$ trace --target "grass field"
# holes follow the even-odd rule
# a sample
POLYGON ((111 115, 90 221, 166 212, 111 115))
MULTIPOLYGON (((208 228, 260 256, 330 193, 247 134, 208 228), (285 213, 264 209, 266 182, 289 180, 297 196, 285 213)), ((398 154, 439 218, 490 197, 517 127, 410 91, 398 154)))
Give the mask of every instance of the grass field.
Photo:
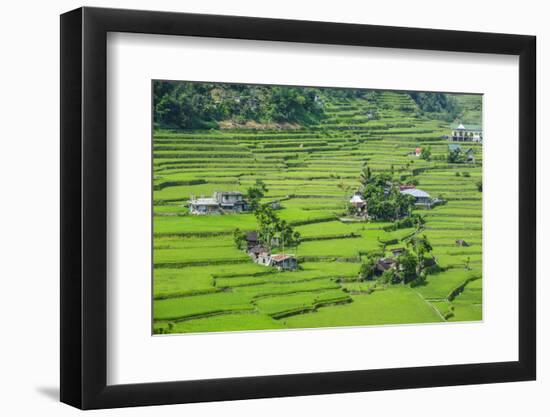
MULTIPOLYGON (((326 119, 306 127, 255 130, 241 128, 174 132, 159 129, 154 132, 153 186, 154 190, 153 285, 154 333, 181 333, 422 323, 482 320, 482 195, 475 184, 482 179, 483 147, 475 142, 463 145, 474 149, 476 164, 451 164, 441 157, 447 154, 449 123, 429 118, 417 111, 415 102, 405 93, 385 92, 374 101, 366 98, 334 100, 326 103, 326 119), (426 222, 423 232, 432 243, 434 255, 442 271, 428 276, 424 285, 381 285, 371 281, 357 282, 361 261, 371 252, 380 250, 380 242, 398 241, 393 246, 402 246, 403 239, 414 232, 413 228, 384 232, 387 222, 343 222, 343 213, 350 194, 357 188, 359 172, 365 162, 376 172, 392 172, 394 176, 413 175, 422 190, 448 201, 444 206, 416 210, 425 216, 426 222), (283 272, 253 263, 247 255, 234 246, 233 229, 255 230, 258 224, 252 213, 205 216, 190 215, 187 206, 190 196, 209 196, 215 191, 245 191, 258 179, 263 180, 269 189, 262 202, 279 200, 282 208, 276 213, 300 232, 303 241, 295 252, 300 264, 300 270, 283 272), (415 148, 431 146, 432 159, 428 161, 411 155, 415 148), (454 242, 459 239, 467 240, 469 247, 458 247, 454 242), (374 107, 379 118, 372 119, 366 116, 374 107)), ((480 119, 480 98, 460 99, 469 106, 466 113, 476 124, 480 119)))

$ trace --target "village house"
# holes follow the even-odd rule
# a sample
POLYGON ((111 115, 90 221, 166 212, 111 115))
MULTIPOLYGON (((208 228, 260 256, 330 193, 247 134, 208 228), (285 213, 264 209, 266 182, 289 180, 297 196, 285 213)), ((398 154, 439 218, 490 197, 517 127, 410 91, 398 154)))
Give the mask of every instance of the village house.
POLYGON ((421 189, 413 188, 400 189, 401 194, 413 196, 414 200, 414 204, 420 206, 430 208, 432 205, 432 200, 429 194, 421 189))
POLYGON ((297 260, 294 255, 290 254, 275 254, 271 255, 269 249, 261 244, 258 244, 249 248, 248 248, 247 252, 251 259, 256 263, 260 265, 269 266, 274 267, 280 270, 294 270, 298 268, 298 264, 297 260))
POLYGON ((269 266, 271 262, 271 256, 269 252, 267 251, 262 251, 264 252, 260 252, 257 258, 256 263, 260 264, 261 265, 269 266))
POLYGON ((352 205, 355 209, 357 214, 362 214, 366 213, 366 202, 363 198, 360 193, 355 193, 351 198, 349 201, 350 205, 352 205))
POLYGON ((263 265, 269 265, 270 261, 269 249, 268 249, 262 245, 258 244, 248 249, 248 253, 252 260, 257 263, 263 265))
POLYGON ((189 204, 189 209, 191 214, 199 215, 214 214, 221 214, 219 203, 213 198, 206 197, 194 198, 192 195, 189 204))
POLYGON ((248 205, 241 192, 233 191, 228 192, 215 192, 212 197, 206 197, 202 196, 198 198, 191 196, 189 203, 189 207, 190 213, 195 215, 214 214, 222 214, 227 212, 236 213, 248 210, 248 205))
MULTIPOLYGON (((402 271, 404 269, 398 263, 396 258, 400 255, 405 252, 405 248, 399 248, 392 250, 393 257, 388 257, 380 258, 377 262, 374 269, 374 273, 378 276, 382 275, 385 271, 392 270, 398 270, 402 271)), ((423 267, 431 267, 437 264, 435 257, 426 257, 423 261, 423 267)))
POLYGON ((297 260, 294 255, 288 254, 274 254, 271 257, 270 267, 271 266, 275 267, 280 270, 296 270, 298 266, 297 260))
POLYGON ((459 239, 455 241, 456 245, 457 246, 464 247, 468 247, 470 246, 466 241, 462 239, 459 239))
POLYGON ((416 157, 420 157, 422 153, 422 148, 418 147, 417 147, 414 152, 414 154, 416 157))
POLYGON ((240 212, 244 211, 248 209, 248 205, 244 198, 243 193, 236 191, 226 191, 224 192, 214 192, 214 198, 220 205, 221 209, 236 212, 240 212))
POLYGON ((391 258, 380 258, 377 262, 375 266, 375 273, 376 275, 380 275, 384 272, 391 269, 396 269, 397 267, 397 262, 395 259, 391 258))
POLYGON ((459 124, 457 125, 451 126, 451 131, 450 140, 457 142, 477 142, 482 143, 483 139, 483 133, 480 125, 469 125, 459 124))

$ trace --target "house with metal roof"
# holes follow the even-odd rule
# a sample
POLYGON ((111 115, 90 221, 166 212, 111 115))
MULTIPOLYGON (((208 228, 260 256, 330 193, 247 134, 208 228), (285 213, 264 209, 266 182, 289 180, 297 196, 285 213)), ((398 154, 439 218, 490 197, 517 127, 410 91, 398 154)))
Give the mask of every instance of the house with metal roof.
POLYGON ((280 270, 293 270, 297 269, 298 265, 297 260, 294 255, 288 254, 273 254, 271 256, 270 265, 280 270))
POLYGON ((431 207, 432 203, 432 199, 428 193, 420 189, 416 188, 411 188, 407 189, 400 190, 401 194, 412 196, 414 199, 414 204, 420 206, 431 207))
POLYGON ((459 123, 459 124, 451 126, 451 135, 449 136, 450 140, 457 142, 483 142, 483 133, 482 129, 480 125, 466 124, 459 123))
POLYGON ((248 210, 248 205, 242 193, 237 191, 226 191, 222 192, 214 192, 213 197, 206 197, 202 196, 198 198, 191 196, 189 203, 189 207, 190 213, 195 215, 214 214, 222 214, 227 212, 234 213, 242 212, 248 210))
POLYGON ((192 195, 189 204, 189 210, 191 214, 198 215, 217 214, 221 214, 220 206, 216 199, 207 197, 194 198, 192 195))

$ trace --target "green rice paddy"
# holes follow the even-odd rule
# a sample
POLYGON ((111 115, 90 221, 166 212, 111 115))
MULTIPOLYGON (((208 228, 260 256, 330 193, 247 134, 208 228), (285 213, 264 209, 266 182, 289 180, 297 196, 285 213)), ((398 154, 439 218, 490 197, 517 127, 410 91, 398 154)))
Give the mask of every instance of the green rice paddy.
POLYGON ((476 164, 450 164, 438 157, 447 154, 449 123, 422 117, 409 95, 385 91, 375 104, 364 98, 327 102, 327 118, 318 124, 304 128, 269 130, 232 129, 179 132, 154 131, 154 144, 153 329, 155 333, 185 333, 352 326, 469 321, 482 319, 482 194, 475 185, 481 179, 483 155, 480 144, 463 145, 474 149, 476 164), (426 218, 424 234, 430 239, 436 259, 443 271, 428 276, 424 286, 382 285, 370 281, 358 282, 357 278, 361 261, 369 252, 380 250, 380 241, 397 240, 396 248, 415 229, 405 229, 389 232, 382 230, 388 223, 342 221, 344 208, 351 193, 357 188, 360 169, 365 162, 376 172, 393 172, 395 176, 414 174, 420 188, 434 197, 444 198, 448 203, 429 210, 418 209, 426 218), (269 187, 263 202, 280 200, 279 217, 291 223, 305 241, 294 251, 300 262, 299 271, 278 272, 274 269, 254 264, 246 254, 235 247, 232 236, 234 229, 256 230, 256 219, 251 213, 204 216, 188 214, 187 203, 191 196, 209 196, 215 191, 245 191, 258 178, 269 187), (432 160, 428 161, 409 155, 415 148, 431 146, 432 160), (375 106, 378 110, 378 120, 365 116, 375 106), (469 247, 459 247, 455 243, 459 238, 468 242, 469 247))

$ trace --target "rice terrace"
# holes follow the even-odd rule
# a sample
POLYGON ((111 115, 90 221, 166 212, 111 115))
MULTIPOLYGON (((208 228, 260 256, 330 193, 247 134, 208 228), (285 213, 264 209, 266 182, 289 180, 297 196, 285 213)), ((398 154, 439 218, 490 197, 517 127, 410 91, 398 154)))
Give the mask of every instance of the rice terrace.
POLYGON ((153 334, 161 334, 473 321, 482 320, 482 95, 212 83, 153 80, 153 334))

